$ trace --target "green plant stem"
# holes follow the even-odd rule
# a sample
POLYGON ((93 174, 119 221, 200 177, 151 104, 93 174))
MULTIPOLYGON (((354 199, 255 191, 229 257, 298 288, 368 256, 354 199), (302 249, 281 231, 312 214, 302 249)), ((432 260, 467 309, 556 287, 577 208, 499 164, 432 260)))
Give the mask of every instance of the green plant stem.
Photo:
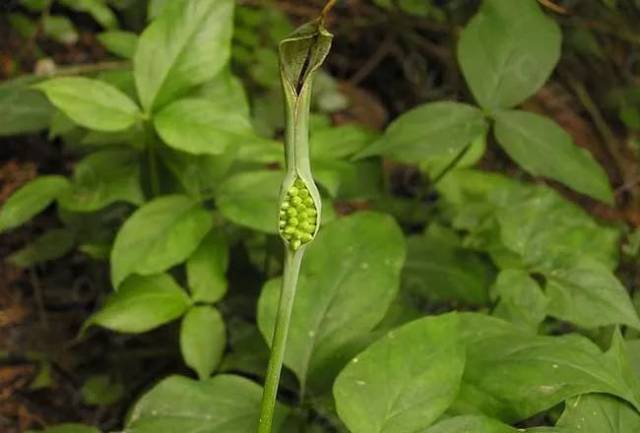
POLYGON ((271 433, 278 389, 284 358, 287 338, 301 263, 304 252, 304 247, 294 252, 287 248, 285 254, 283 279, 278 310, 271 347, 271 353, 268 366, 259 420, 258 433, 271 433))

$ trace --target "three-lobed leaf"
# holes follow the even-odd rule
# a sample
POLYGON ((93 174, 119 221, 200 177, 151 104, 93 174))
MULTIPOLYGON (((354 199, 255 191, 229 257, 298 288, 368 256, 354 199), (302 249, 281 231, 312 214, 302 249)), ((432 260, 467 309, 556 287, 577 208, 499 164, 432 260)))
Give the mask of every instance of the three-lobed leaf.
POLYGON ((135 273, 142 275, 152 275, 163 271, 186 260, 197 248, 213 224, 212 215, 197 201, 184 195, 170 195, 158 198, 148 202, 127 219, 117 234, 111 255, 111 276, 113 285, 116 289, 128 275, 135 273))
POLYGON ((148 331, 178 318, 184 314, 191 304, 189 297, 173 278, 166 274, 160 274, 151 276, 142 276, 134 275, 130 277, 123 283, 118 292, 113 293, 99 311, 93 314, 87 321, 84 326, 97 325, 114 331, 126 333, 139 333, 148 331))
POLYGON ((192 88, 214 78, 227 62, 230 54, 230 46, 232 31, 234 2, 230 0, 189 0, 170 2, 140 36, 134 60, 135 79, 139 97, 144 110, 149 113, 163 106, 189 91, 192 88))
POLYGON ((534 113, 514 110, 497 112, 495 116, 495 132, 498 142, 511 158, 532 175, 547 177, 560 182, 576 191, 607 203, 613 203, 613 194, 605 171, 595 160, 588 151, 575 145, 570 135, 554 122, 547 118, 534 113))
POLYGON ((336 379, 333 390, 338 414, 352 433, 413 433, 430 425, 449 407, 456 397, 464 369, 465 351, 458 337, 458 318, 454 313, 440 316, 423 318, 391 331, 351 360, 336 379))
MULTIPOLYGON (((294 304, 284 364, 295 372, 304 389, 308 382, 312 388, 327 388, 338 371, 354 353, 353 346, 357 339, 365 336, 381 321, 398 290, 401 269, 405 258, 405 242, 401 231, 393 219, 386 215, 375 213, 359 213, 352 216, 336 220, 320 230, 312 248, 307 251, 302 267, 294 304)), ((264 287, 258 303, 258 325, 265 339, 270 343, 275 321, 281 284, 281 279, 269 280, 264 287)))
POLYGON ((81 77, 61 77, 39 83, 35 87, 43 91, 54 106, 62 111, 75 122, 81 126, 99 131, 112 132, 125 130, 141 118, 138 106, 125 94, 116 88, 102 81, 81 77))
POLYGON ((544 14, 535 0, 485 0, 479 11, 472 19, 461 33, 457 55, 464 76, 475 98, 482 107, 489 110, 514 107, 535 93, 548 78, 559 60, 561 52, 561 32, 556 22, 544 14))

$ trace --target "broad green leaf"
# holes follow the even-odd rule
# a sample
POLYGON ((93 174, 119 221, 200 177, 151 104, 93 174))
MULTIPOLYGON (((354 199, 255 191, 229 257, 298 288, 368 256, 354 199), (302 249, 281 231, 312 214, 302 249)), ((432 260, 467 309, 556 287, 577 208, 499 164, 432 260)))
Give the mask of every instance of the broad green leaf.
POLYGON ((312 162, 315 179, 319 185, 326 189, 330 196, 345 200, 360 199, 360 200, 372 198, 381 195, 383 188, 382 168, 380 160, 366 160, 351 162, 343 160, 317 160, 312 162))
POLYGON ((248 98, 243 86, 242 81, 231 72, 230 68, 225 68, 220 72, 211 80, 205 83, 190 96, 208 100, 215 104, 218 107, 224 107, 227 112, 232 112, 250 119, 250 108, 248 98))
POLYGON ((132 59, 136 50, 138 41, 138 37, 135 33, 118 30, 113 30, 98 34, 97 37, 98 41, 110 52, 124 59, 132 59))
POLYGON ((640 414, 629 404, 610 396, 599 394, 588 394, 576 397, 566 402, 564 411, 557 425, 568 429, 574 432, 621 433, 625 433, 640 432, 640 414))
MULTIPOLYGON (((180 376, 172 376, 163 380, 141 398, 134 406, 123 433, 152 433, 169 432, 192 433, 256 433, 262 391, 261 387, 243 377, 231 375, 219 375, 203 381, 196 381, 180 376)), ((279 429, 288 411, 283 405, 277 405, 274 421, 274 432, 279 429)))
POLYGON ((73 45, 78 41, 79 37, 78 33, 72 21, 65 16, 59 15, 48 15, 44 17, 42 27, 44 35, 60 43, 68 45, 73 45))
MULTIPOLYGON (((304 388, 307 382, 313 387, 327 388, 331 383, 335 374, 355 353, 351 347, 355 340, 366 335, 381 321, 398 290, 401 269, 405 258, 405 242, 401 231, 393 219, 386 215, 375 213, 358 213, 349 217, 338 219, 322 228, 306 254, 303 262, 294 305, 285 358, 285 364, 293 370, 304 388)), ((258 306, 258 325, 265 339, 270 343, 276 315, 281 284, 281 279, 269 280, 263 289, 258 306)))
POLYGON ((106 150, 91 154, 75 165, 73 180, 70 190, 60 198, 60 205, 66 209, 78 212, 89 212, 101 209, 113 203, 121 201, 139 205, 144 202, 144 194, 142 190, 140 179, 140 163, 138 153, 130 150, 106 150))
POLYGON ((0 120, 0 136, 7 136, 35 132, 47 128, 55 110, 44 95, 28 86, 37 81, 37 78, 28 76, 0 83, 0 120))
POLYGON ((222 214, 229 220, 237 224, 249 227, 253 229, 268 233, 277 233, 278 202, 283 174, 279 171, 250 171, 237 174, 224 181, 219 187, 216 193, 216 202, 222 214))
POLYGON ((207 379, 220 363, 226 344, 226 334, 224 321, 218 310, 210 306, 196 306, 185 315, 182 321, 180 333, 180 348, 186 364, 198 373, 198 377, 202 380, 207 379))
POLYGON ((11 263, 20 267, 29 267, 44 262, 59 258, 67 254, 73 249, 76 239, 76 234, 69 229, 53 229, 46 232, 31 243, 11 255, 6 259, 11 263))
POLYGON ((465 351, 458 338, 458 317, 454 314, 419 319, 390 332, 355 357, 336 379, 333 390, 338 414, 352 433, 413 433, 432 424, 446 410, 456 397, 464 369, 465 351))
POLYGON ((101 81, 80 77, 65 77, 53 79, 39 83, 35 87, 45 92, 51 103, 61 110, 76 123, 87 128, 102 131, 119 131, 127 129, 140 119, 140 114, 137 105, 126 95, 114 87, 101 81))
POLYGON ((561 33, 558 25, 543 13, 535 0, 485 0, 479 12, 467 25, 460 36, 457 55, 464 76, 473 94, 480 105, 486 109, 510 108, 519 104, 536 92, 548 78, 560 58, 561 44, 561 33))
POLYGON ((458 154, 453 156, 447 155, 430 157, 429 160, 421 161, 419 165, 421 171, 425 173, 432 179, 440 176, 444 173, 450 170, 451 165, 454 164, 456 169, 471 167, 480 161, 484 155, 487 147, 487 138, 485 133, 477 137, 470 143, 468 148, 464 152, 460 158, 458 154))
POLYGON ((254 133, 250 122, 246 116, 230 109, 224 105, 218 105, 212 100, 191 98, 179 100, 167 106, 154 117, 154 124, 160 136, 166 144, 176 149, 195 154, 207 154, 218 155, 234 148, 243 146, 247 141, 262 141, 254 133))
POLYGON ((437 102, 423 105, 404 113, 389 126, 382 137, 358 154, 358 158, 373 155, 384 155, 403 162, 414 163, 427 160, 433 157, 448 156, 452 158, 479 136, 484 135, 487 128, 485 119, 481 111, 473 106, 454 102, 437 102))
POLYGON ((515 111, 501 111, 496 114, 495 134, 499 143, 511 158, 532 175, 547 177, 558 181, 562 183, 576 191, 607 203, 613 203, 613 194, 606 173, 588 151, 575 145, 570 135, 552 120, 534 113, 515 111))
POLYGON ((539 284, 525 271, 517 269, 507 269, 500 272, 491 290, 493 298, 497 298, 498 302, 493 312, 494 316, 504 319, 514 324, 519 325, 535 331, 545 318, 550 301, 546 296, 539 284))
POLYGON ((578 335, 550 336, 539 336, 501 320, 481 314, 467 313, 460 315, 462 336, 467 348, 466 366, 461 388, 453 412, 474 413, 480 412, 509 423, 525 419, 550 408, 570 397, 592 392, 606 393, 622 398, 640 409, 640 395, 634 381, 630 381, 628 364, 619 343, 614 341, 609 351, 604 355, 592 341, 578 335))
POLYGON ((165 7, 160 16, 150 24, 140 37, 134 60, 135 79, 140 100, 145 111, 150 112, 167 104, 194 87, 214 78, 227 62, 229 57, 233 23, 232 19, 234 4, 233 0, 190 0, 186 1, 172 1, 165 7))
POLYGON ((212 215, 196 201, 188 197, 180 195, 172 195, 154 199, 140 208, 126 221, 117 234, 111 255, 111 276, 114 287, 118 287, 127 276, 133 273, 144 275, 152 275, 163 271, 186 260, 193 253, 212 226, 212 215))
POLYGON ((436 225, 431 225, 423 235, 412 236, 408 238, 408 251, 407 258, 402 275, 402 285, 404 289, 433 301, 455 301, 475 305, 485 305, 488 301, 488 289, 493 277, 491 266, 479 255, 475 252, 463 249, 456 234, 446 229, 436 225))
POLYGON ((640 380, 640 339, 636 339, 632 340, 625 341, 626 349, 628 355, 630 363, 635 373, 636 377, 640 380))
POLYGON ((497 420, 483 416, 468 415, 464 416, 459 416, 446 419, 419 433, 510 433, 525 432, 525 430, 518 430, 507 425, 497 420))
POLYGON ((547 274, 546 292, 549 299, 548 311, 550 315, 585 328, 592 328, 617 324, 624 324, 640 330, 640 320, 626 289, 611 271, 597 261, 587 259, 583 259, 574 263, 570 263, 547 274))
POLYGON ((38 431, 32 430, 27 431, 26 433, 101 433, 97 428, 81 424, 73 423, 64 423, 38 431))
POLYGON ((118 292, 112 294, 101 309, 92 315, 83 326, 97 325, 115 331, 125 333, 140 333, 148 331, 178 318, 186 312, 191 302, 185 291, 168 274, 160 274, 152 276, 132 276, 123 283, 118 292))
POLYGON ((222 298, 226 292, 228 284, 226 274, 229 262, 229 247, 225 238, 220 230, 214 229, 204 238, 196 250, 189 258, 186 263, 188 283, 191 292, 191 296, 194 301, 212 303, 216 302, 222 298))
POLYGON ((124 385, 120 382, 115 381, 107 375, 101 374, 90 376, 85 382, 81 388, 81 392, 84 403, 89 405, 104 406, 110 405, 121 399, 124 395, 124 385))
POLYGON ((345 124, 340 126, 323 128, 317 131, 312 129, 309 144, 312 162, 320 159, 329 160, 345 159, 360 151, 370 144, 377 138, 378 134, 361 126, 354 124, 345 124))
POLYGON ((40 176, 29 182, 16 191, 5 203, 0 212, 0 232, 17 227, 29 220, 49 206, 52 202, 62 195, 69 187, 69 183, 67 179, 61 176, 40 176))
POLYGON ((551 271, 565 266, 568 259, 572 257, 588 258, 598 261, 611 269, 618 264, 618 244, 620 235, 617 229, 599 224, 581 208, 563 198, 554 190, 544 187, 523 185, 525 188, 499 187, 491 190, 490 199, 497 207, 497 217, 500 228, 500 237, 507 248, 521 256, 526 264, 538 271, 551 271))

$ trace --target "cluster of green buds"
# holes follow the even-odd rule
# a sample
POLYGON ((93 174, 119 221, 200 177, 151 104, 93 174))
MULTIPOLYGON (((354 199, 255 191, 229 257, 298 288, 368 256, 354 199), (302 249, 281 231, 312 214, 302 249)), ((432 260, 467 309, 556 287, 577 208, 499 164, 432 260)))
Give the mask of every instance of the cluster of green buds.
POLYGON ((316 207, 309 190, 301 179, 297 178, 287 192, 281 204, 279 215, 279 227, 281 235, 287 242, 292 250, 298 250, 302 245, 311 241, 315 235, 318 217, 316 207))

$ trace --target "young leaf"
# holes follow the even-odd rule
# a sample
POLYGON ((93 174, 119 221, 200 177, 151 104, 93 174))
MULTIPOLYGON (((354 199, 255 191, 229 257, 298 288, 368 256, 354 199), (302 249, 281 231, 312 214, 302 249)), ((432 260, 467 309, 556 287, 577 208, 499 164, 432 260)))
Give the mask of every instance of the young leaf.
POLYGON ((229 254, 227 242, 223 234, 218 230, 214 229, 204 238, 196 250, 189 258, 186 263, 188 283, 191 292, 191 296, 194 301, 212 303, 216 302, 223 297, 227 289, 227 284, 226 273, 229 261, 229 254))
POLYGON ((135 123, 140 117, 138 106, 126 95, 114 87, 101 81, 80 77, 55 78, 38 84, 35 87, 45 92, 50 101, 76 123, 87 128, 102 131, 119 131, 127 129, 135 123))
POLYGON ((593 392, 608 393, 623 399, 640 409, 640 393, 630 378, 628 368, 622 366, 620 347, 612 345, 612 349, 604 355, 594 343, 579 335, 553 336, 539 336, 501 320, 477 313, 460 314, 462 338, 467 348, 467 360, 461 388, 453 411, 479 411, 509 423, 525 419, 552 407, 566 399, 581 394, 593 392))
POLYGON ((127 279, 118 291, 110 296, 103 307, 89 318, 84 326, 97 325, 115 331, 125 333, 140 333, 148 331, 178 318, 183 315, 190 305, 189 298, 183 289, 168 274, 160 274, 146 277, 134 275, 127 279))
POLYGON ((462 32, 458 46, 458 59, 467 82, 478 103, 485 109, 510 108, 516 106, 535 93, 546 81, 560 58, 561 46, 561 32, 555 21, 545 16, 535 0, 485 0, 480 10, 462 32))
POLYGON ((491 290, 493 298, 497 298, 499 301, 494 310, 493 315, 509 321, 513 323, 535 331, 545 318, 547 313, 547 309, 550 301, 546 297, 539 284, 525 271, 517 269, 506 269, 499 274, 491 290))
POLYGON ((599 394, 588 394, 579 396, 566 402, 564 411, 560 419, 557 424, 557 426, 568 428, 572 431, 591 431, 601 433, 628 433, 640 431, 640 415, 631 405, 610 396, 599 394))
POLYGON ((198 306, 191 309, 183 318, 180 333, 180 348, 186 364, 198 373, 198 377, 202 380, 208 379, 219 364, 226 345, 226 334, 224 321, 218 310, 209 306, 198 306))
POLYGON ((339 415, 352 433, 409 433, 418 431, 432 424, 450 405, 456 396, 464 368, 465 352, 458 338, 458 320, 456 314, 450 314, 417 320, 391 331, 354 358, 336 379, 333 390, 339 415))
POLYGON ((624 324, 640 330, 640 320, 626 289, 609 269, 597 261, 590 260, 585 258, 556 269, 547 275, 546 292, 549 299, 548 311, 550 315, 588 329, 617 324, 624 324))
POLYGON ((58 0, 63 4, 73 10, 90 14, 103 28, 114 28, 118 26, 117 18, 112 10, 106 5, 104 0, 58 0))
MULTIPOLYGON (((284 364, 293 370, 303 385, 310 381, 312 387, 327 387, 332 381, 335 374, 354 353, 348 345, 369 332, 384 316, 398 289, 400 273, 405 257, 405 242, 401 231, 393 219, 384 214, 370 213, 360 213, 340 219, 325 226, 318 234, 312 248, 307 251, 302 267, 293 310, 284 364)), ((281 282, 277 279, 269 281, 263 288, 258 305, 258 323, 265 340, 270 342, 274 326, 281 282)))
POLYGON ((511 158, 532 175, 547 177, 558 181, 577 191, 609 204, 613 202, 613 194, 606 173, 588 151, 575 145, 570 135, 554 122, 544 117, 533 113, 513 110, 496 112, 495 134, 499 143, 511 158))
POLYGON ((154 118, 154 124, 160 136, 166 144, 176 149, 195 154, 205 154, 218 155, 234 148, 243 146, 248 141, 263 141, 254 132, 248 117, 238 113, 228 107, 206 99, 189 98, 179 100, 162 109, 154 118))
POLYGON ((60 205, 65 209, 77 212, 90 212, 98 210, 116 202, 121 201, 139 205, 145 201, 140 181, 140 166, 138 153, 130 150, 106 150, 91 154, 75 165, 74 177, 71 189, 60 198, 60 205))
POLYGON ((30 244, 18 251, 10 255, 7 259, 10 263, 23 268, 28 267, 44 262, 57 259, 67 254, 73 249, 76 239, 76 235, 71 229, 53 229, 46 232, 30 244))
POLYGON ((156 274, 184 261, 193 253, 212 226, 212 215, 196 201, 188 197, 179 195, 159 197, 140 208, 126 221, 117 234, 111 256, 111 275, 113 284, 116 289, 129 274, 136 273, 143 275, 156 274))
POLYGON ((232 18, 234 5, 233 0, 188 0, 170 2, 164 9, 161 15, 150 24, 140 37, 134 60, 135 79, 140 100, 145 111, 150 112, 167 104, 194 87, 212 79, 228 61, 233 22, 232 18))
MULTIPOLYGON (((256 431, 259 413, 259 406, 262 392, 261 387, 243 377, 231 375, 219 375, 203 381, 196 381, 180 376, 171 376, 163 380, 141 398, 134 406, 123 433, 157 433, 161 432, 200 433, 252 433, 256 431)), ((273 431, 278 431, 288 413, 287 407, 278 404, 273 431)))
POLYGON ((67 191, 69 187, 69 183, 67 179, 61 176, 40 176, 24 185, 13 194, 5 203, 0 212, 0 232, 14 228, 24 223, 45 209, 55 200, 67 191))
POLYGON ((44 16, 43 25, 43 33, 47 36, 56 41, 63 44, 72 45, 78 41, 79 37, 78 33, 72 21, 65 16, 57 15, 44 16))
POLYGON ((0 136, 8 136, 36 132, 49 126, 54 109, 43 94, 28 86, 38 80, 34 77, 28 76, 0 83, 0 120, 0 136))
POLYGON ((478 137, 486 133, 487 125, 482 112, 478 109, 469 105, 453 102, 437 102, 423 105, 404 113, 389 126, 382 137, 358 154, 358 158, 374 155, 384 155, 399 161, 414 163, 434 157, 448 156, 452 159, 465 147, 478 137))
POLYGON ((254 171, 236 174, 225 181, 220 185, 216 193, 216 202, 221 212, 225 217, 234 223, 267 233, 277 233, 278 223, 278 208, 279 190, 283 174, 278 171, 254 171))
POLYGON ((98 41, 110 52, 125 59, 132 59, 136 50, 138 42, 138 37, 135 33, 118 30, 113 30, 111 31, 103 32, 97 35, 98 41))

